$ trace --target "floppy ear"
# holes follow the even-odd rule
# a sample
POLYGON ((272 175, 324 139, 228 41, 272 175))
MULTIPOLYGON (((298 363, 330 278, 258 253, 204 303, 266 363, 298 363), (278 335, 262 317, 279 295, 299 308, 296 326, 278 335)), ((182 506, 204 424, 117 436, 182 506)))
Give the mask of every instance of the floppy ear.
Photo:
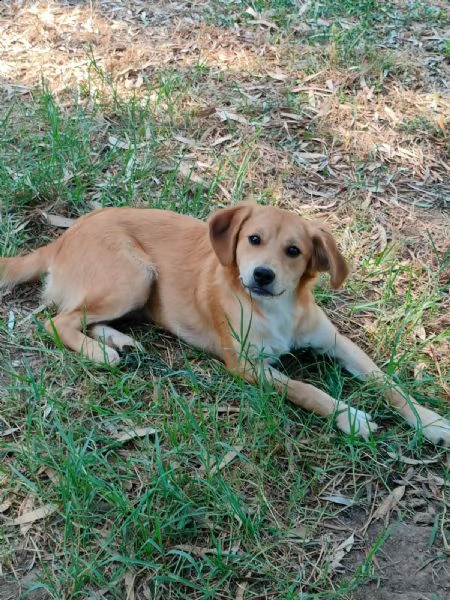
POLYGON ((249 218, 252 208, 247 205, 238 205, 238 206, 222 209, 215 212, 208 219, 210 239, 213 248, 221 264, 226 267, 232 266, 235 261, 235 255, 239 232, 245 220, 249 218))
POLYGON ((331 286, 335 289, 339 288, 343 283, 349 272, 349 268, 343 256, 340 252, 332 235, 327 230, 320 227, 314 227, 312 234, 313 251, 310 263, 310 271, 329 272, 331 279, 331 286))

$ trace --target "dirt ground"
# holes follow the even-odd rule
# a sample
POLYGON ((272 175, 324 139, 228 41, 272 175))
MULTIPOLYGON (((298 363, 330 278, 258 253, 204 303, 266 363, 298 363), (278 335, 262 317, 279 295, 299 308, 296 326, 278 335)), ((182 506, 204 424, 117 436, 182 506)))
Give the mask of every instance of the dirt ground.
MULTIPOLYGON (((450 596, 450 563, 449 556, 444 551, 441 543, 430 544, 433 534, 433 528, 429 526, 421 526, 408 523, 391 523, 392 533, 382 546, 373 562, 375 574, 377 578, 370 583, 362 586, 354 593, 353 600, 447 600, 450 596)), ((373 544, 384 528, 380 525, 374 525, 369 531, 362 547, 349 554, 348 561, 344 564, 348 571, 354 571, 360 566, 373 544)))

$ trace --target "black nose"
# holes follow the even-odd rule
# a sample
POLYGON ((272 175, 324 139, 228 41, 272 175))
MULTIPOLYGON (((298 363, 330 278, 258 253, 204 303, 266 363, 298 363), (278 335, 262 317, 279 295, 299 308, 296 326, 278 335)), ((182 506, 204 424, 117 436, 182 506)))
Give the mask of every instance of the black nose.
POLYGON ((266 286, 273 282, 275 278, 275 274, 273 270, 269 268, 265 267, 255 267, 253 276, 256 284, 260 286, 266 286))

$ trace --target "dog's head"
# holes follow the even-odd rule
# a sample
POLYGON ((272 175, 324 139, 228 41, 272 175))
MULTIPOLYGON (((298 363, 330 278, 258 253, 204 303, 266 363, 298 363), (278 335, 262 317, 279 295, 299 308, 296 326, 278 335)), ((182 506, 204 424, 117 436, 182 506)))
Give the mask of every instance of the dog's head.
POLYGON ((301 282, 313 278, 317 272, 330 272, 331 283, 334 288, 340 287, 348 274, 348 267, 331 234, 325 229, 318 225, 303 219, 294 213, 274 207, 245 204, 215 211, 208 220, 212 246, 220 262, 224 267, 237 269, 240 281, 245 290, 254 297, 276 298, 286 293, 292 293, 296 291, 301 282))

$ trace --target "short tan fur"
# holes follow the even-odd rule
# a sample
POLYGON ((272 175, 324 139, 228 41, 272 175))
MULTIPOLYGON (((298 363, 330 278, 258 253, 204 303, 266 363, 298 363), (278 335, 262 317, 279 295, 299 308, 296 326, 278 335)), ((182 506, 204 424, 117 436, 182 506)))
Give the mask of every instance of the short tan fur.
POLYGON ((136 309, 144 309, 149 319, 190 343, 222 359, 230 370, 252 382, 262 376, 270 381, 294 403, 321 416, 334 416, 337 426, 345 432, 353 431, 367 438, 377 427, 370 415, 333 398, 312 385, 288 378, 272 366, 274 357, 305 346, 332 356, 361 381, 371 379, 380 386, 389 404, 430 441, 450 447, 450 422, 417 402, 391 381, 358 346, 340 333, 315 302, 312 290, 318 272, 329 272, 333 288, 339 287, 347 277, 348 267, 331 234, 320 226, 280 208, 242 204, 214 212, 206 223, 191 217, 164 210, 124 208, 100 209, 80 218, 56 241, 26 256, 0 259, 0 286, 10 286, 47 275, 44 298, 58 307, 58 315, 45 325, 51 336, 56 334, 65 346, 97 362, 118 363, 123 347, 137 345, 132 338, 114 329, 108 323, 136 309), (237 333, 243 330, 245 334, 245 348, 237 333))

